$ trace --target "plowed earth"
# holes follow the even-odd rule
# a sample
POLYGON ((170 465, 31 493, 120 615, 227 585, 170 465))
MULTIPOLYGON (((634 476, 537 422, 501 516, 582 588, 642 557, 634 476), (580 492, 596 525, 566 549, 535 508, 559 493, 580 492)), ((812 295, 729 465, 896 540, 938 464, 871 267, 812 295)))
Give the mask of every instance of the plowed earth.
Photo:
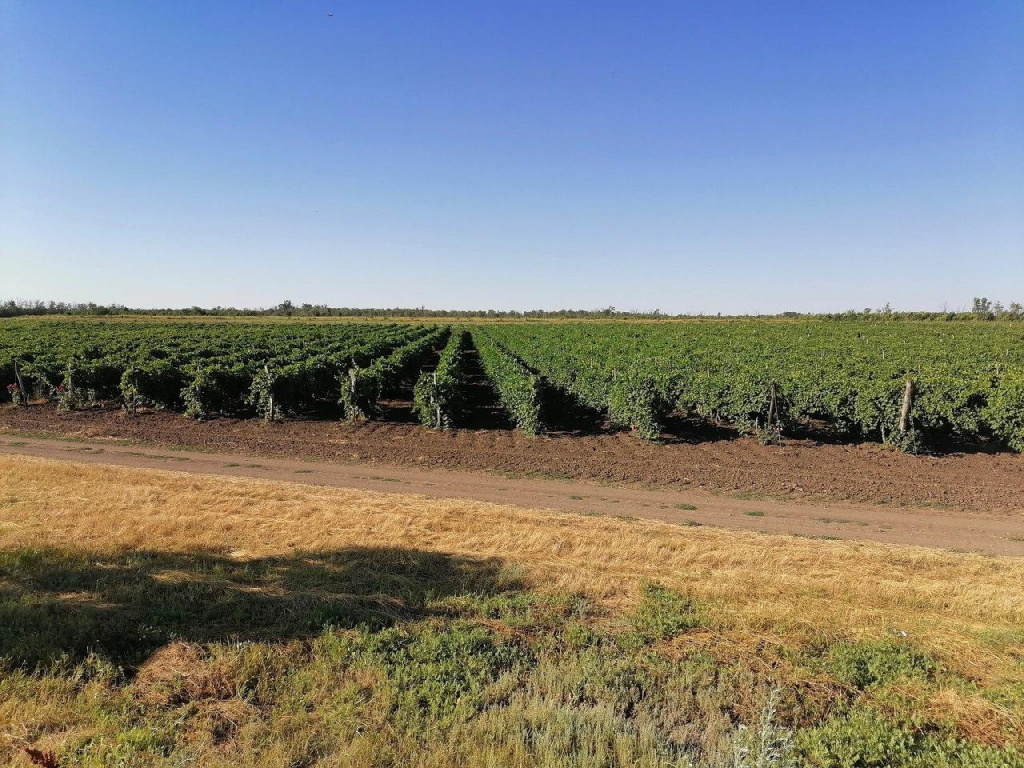
POLYGON ((52 405, 38 404, 26 408, 0 407, 0 431, 106 441, 121 441, 258 457, 480 471, 520 477, 566 479, 691 490, 696 492, 819 502, 824 501, 940 508, 1008 515, 1024 521, 1024 454, 969 452, 927 456, 907 455, 877 444, 834 444, 792 439, 779 446, 765 446, 752 439, 730 436, 648 445, 625 433, 559 434, 530 438, 506 427, 439 432, 409 422, 401 403, 391 405, 390 421, 349 424, 325 420, 296 420, 264 425, 256 419, 217 418, 206 422, 193 422, 174 412, 151 411, 129 418, 113 405, 60 414, 52 405))

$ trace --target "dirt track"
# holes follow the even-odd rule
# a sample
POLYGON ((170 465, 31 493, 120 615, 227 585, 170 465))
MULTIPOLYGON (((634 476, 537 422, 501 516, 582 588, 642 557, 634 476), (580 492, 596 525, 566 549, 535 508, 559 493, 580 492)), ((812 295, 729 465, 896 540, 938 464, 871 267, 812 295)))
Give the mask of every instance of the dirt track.
POLYGON ((486 471, 515 476, 559 478, 673 488, 704 493, 747 494, 778 499, 937 507, 1024 516, 1024 455, 1001 453, 956 453, 939 456, 909 456, 876 444, 821 444, 808 440, 787 440, 783 446, 763 446, 750 438, 731 439, 730 435, 648 446, 625 433, 550 436, 530 439, 511 429, 464 429, 453 433, 432 431, 400 420, 409 417, 408 409, 393 408, 393 421, 349 425, 331 421, 290 421, 266 426, 253 419, 218 419, 200 424, 170 412, 150 412, 128 419, 115 407, 60 414, 49 404, 26 408, 0 407, 0 429, 40 435, 127 441, 223 453, 323 461, 486 471))
POLYGON ((0 453, 84 462, 266 479, 446 497, 465 498, 532 507, 560 509, 585 514, 606 514, 660 520, 680 524, 698 524, 809 536, 858 539, 1024 556, 1024 515, 841 504, 818 504, 765 500, 745 500, 680 489, 646 489, 633 486, 607 486, 591 482, 509 478, 484 473, 421 468, 270 458, 253 459, 235 454, 185 451, 108 443, 18 437, 0 434, 0 453))

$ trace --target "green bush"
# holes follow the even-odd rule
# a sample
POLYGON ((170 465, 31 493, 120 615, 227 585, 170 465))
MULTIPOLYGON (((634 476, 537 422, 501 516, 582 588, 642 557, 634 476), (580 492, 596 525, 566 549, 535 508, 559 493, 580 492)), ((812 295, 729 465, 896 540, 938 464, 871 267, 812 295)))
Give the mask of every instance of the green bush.
POLYGON ((876 685, 884 684, 903 677, 918 678, 931 678, 938 670, 938 664, 925 654, 904 643, 892 641, 871 641, 858 643, 836 645, 831 647, 826 657, 826 667, 839 682, 860 690, 876 685))
POLYGON ((948 734, 914 730, 905 725, 895 723, 870 710, 859 708, 844 717, 834 718, 823 725, 800 731, 796 740, 798 751, 809 766, 816 768, 1024 768, 1024 755, 1012 747, 1000 748, 988 747, 960 740, 948 734))
POLYGON ((1024 451, 1024 372, 1016 371, 1002 376, 989 398, 985 414, 994 434, 1008 446, 1018 452, 1024 451))
POLYGON ((632 625, 642 638, 649 640, 665 640, 700 625, 695 605, 688 597, 668 589, 658 584, 648 583, 644 587, 642 600, 633 613, 631 620, 632 625))
POLYGON ((77 409, 90 402, 115 396, 118 392, 121 373, 115 365, 110 362, 72 358, 66 363, 61 381, 52 391, 57 400, 59 410, 68 411, 77 409))
POLYGON ((412 727, 421 724, 464 720, 477 709, 484 688, 505 672, 530 660, 529 652, 516 645, 498 642, 486 628, 456 621, 445 627, 422 626, 412 630, 393 628, 365 636, 356 657, 357 662, 368 663, 384 672, 391 685, 398 721, 412 727))
POLYGON ((246 403, 255 409, 260 418, 267 422, 274 422, 280 415, 280 401, 275 399, 275 392, 277 376, 270 371, 268 366, 264 366, 263 369, 257 371, 250 386, 250 390, 246 403))
POLYGON ((181 392, 186 383, 182 372, 174 366, 163 360, 156 360, 127 367, 122 375, 119 386, 123 409, 132 414, 141 406, 175 407, 180 401, 181 392))
POLYGON ((181 399, 185 408, 185 415, 191 418, 202 420, 214 413, 236 413, 244 408, 254 373, 241 363, 228 366, 215 366, 197 365, 191 380, 181 392, 181 399))
POLYGON ((394 392, 399 385, 421 367, 424 360, 444 339, 449 332, 446 327, 432 331, 398 348, 389 354, 375 359, 365 368, 354 366, 341 375, 339 404, 342 408, 343 418, 349 421, 378 417, 380 411, 378 402, 381 397, 394 392))
POLYGON ((669 392, 664 382, 658 382, 654 376, 646 372, 639 366, 634 365, 616 373, 609 391, 608 412, 609 420, 613 425, 633 430, 638 437, 650 441, 657 441, 661 439, 665 419, 673 408, 675 399, 669 392))
POLYGON ((421 423, 429 427, 441 429, 451 427, 457 415, 463 407, 463 392, 464 380, 462 368, 462 362, 467 343, 468 333, 460 331, 452 334, 447 344, 441 353, 435 370, 421 373, 414 388, 413 408, 421 423))
POLYGON ((509 413, 518 428, 528 435, 536 435, 545 428, 542 413, 543 391, 542 380, 518 359, 492 339, 485 331, 473 332, 473 341, 479 353, 482 366, 497 391, 502 404, 509 413))

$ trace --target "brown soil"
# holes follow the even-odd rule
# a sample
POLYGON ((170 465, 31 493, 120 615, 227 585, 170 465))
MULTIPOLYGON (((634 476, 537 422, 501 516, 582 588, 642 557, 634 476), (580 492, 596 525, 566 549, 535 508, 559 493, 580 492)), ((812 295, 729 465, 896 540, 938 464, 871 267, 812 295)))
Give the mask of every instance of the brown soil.
POLYGON ((685 525, 706 525, 819 538, 842 538, 947 548, 1013 556, 1024 556, 1024 515, 1018 514, 865 505, 741 499, 691 490, 603 485, 583 481, 501 477, 491 473, 422 468, 270 458, 246 459, 235 453, 200 452, 93 441, 71 441, 1 435, 0 454, 15 454, 83 463, 176 470, 191 473, 277 480, 451 499, 470 499, 536 508, 552 508, 581 514, 650 519, 685 525))
POLYGON ((408 422, 402 403, 389 404, 393 420, 350 425, 332 421, 290 421, 267 425, 253 419, 222 418, 199 423, 170 412, 148 412, 129 418, 113 406, 59 414, 53 406, 40 404, 24 408, 0 407, 0 431, 142 443, 254 456, 484 471, 514 476, 569 479, 672 488, 807 501, 832 501, 936 507, 1018 515, 1024 513, 1024 456, 1005 453, 953 453, 937 456, 910 456, 876 444, 824 444, 809 440, 787 440, 782 446, 764 446, 748 438, 725 438, 657 445, 644 444, 627 434, 565 434, 528 438, 502 424, 500 412, 491 421, 499 427, 438 432, 408 422))

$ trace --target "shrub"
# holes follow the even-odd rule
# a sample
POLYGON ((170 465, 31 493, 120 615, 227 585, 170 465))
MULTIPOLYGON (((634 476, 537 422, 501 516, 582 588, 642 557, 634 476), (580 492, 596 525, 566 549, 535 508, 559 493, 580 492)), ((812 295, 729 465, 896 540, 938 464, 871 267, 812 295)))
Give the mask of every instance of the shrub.
POLYGON ((938 664, 924 654, 905 643, 890 641, 871 641, 859 643, 834 645, 829 651, 826 662, 827 669, 842 683, 862 691, 871 686, 883 684, 902 677, 929 678, 938 670, 938 664))
POLYGON ((1002 376, 989 398, 985 414, 994 434, 1008 446, 1018 452, 1024 451, 1024 373, 1014 372, 1002 376))
POLYGON ((269 365, 265 365, 262 369, 258 370, 252 381, 246 403, 255 409, 260 418, 267 422, 274 422, 280 416, 280 407, 275 400, 275 386, 278 378, 270 372, 269 365))
POLYGON ((434 428, 446 428, 452 426, 456 415, 462 408, 463 377, 462 368, 462 360, 468 336, 465 332, 455 332, 440 355, 435 371, 421 373, 414 388, 413 408, 421 422, 426 426, 434 428))
POLYGON ((792 731, 776 726, 776 710, 781 693, 776 689, 771 692, 754 727, 738 726, 733 736, 733 768, 797 768, 792 731))
POLYGON ((11 399, 14 405, 21 405, 26 404, 28 399, 27 394, 20 388, 18 384, 12 383, 7 386, 8 395, 11 399))
POLYGON ((215 413, 224 413, 237 412, 244 407, 246 395, 251 386, 252 375, 241 363, 230 366, 205 366, 200 364, 196 368, 192 380, 181 392, 181 398, 185 408, 185 415, 191 418, 204 419, 215 413))
POLYGON ((497 343, 486 332, 480 331, 473 334, 473 341, 479 353, 483 368, 497 391, 502 404, 511 416, 517 427, 527 435, 536 435, 544 429, 544 421, 542 416, 543 386, 541 378, 528 368, 523 362, 497 343))
POLYGON ((616 373, 609 391, 608 413, 609 419, 613 425, 631 429, 644 440, 653 441, 660 440, 663 430, 664 420, 673 407, 674 397, 668 393, 664 382, 658 382, 654 376, 646 372, 639 366, 634 365, 616 373))
POLYGON ((119 389, 124 410, 133 415, 141 406, 174 407, 180 402, 181 392, 186 383, 185 378, 181 371, 164 360, 156 360, 137 365, 131 365, 124 370, 120 382, 119 389))
POLYGON ((798 751, 808 764, 817 768, 1024 768, 1024 755, 1012 747, 987 747, 960 740, 950 735, 913 729, 908 725, 891 722, 875 712, 859 707, 844 717, 834 718, 822 725, 798 732, 797 741, 798 751))
POLYGON ((378 402, 382 395, 390 394, 416 370, 420 368, 424 359, 432 352, 447 333, 448 329, 437 329, 402 346, 385 356, 377 358, 366 368, 354 366, 341 376, 341 389, 339 401, 343 412, 343 418, 349 421, 377 417, 380 411, 378 402))

